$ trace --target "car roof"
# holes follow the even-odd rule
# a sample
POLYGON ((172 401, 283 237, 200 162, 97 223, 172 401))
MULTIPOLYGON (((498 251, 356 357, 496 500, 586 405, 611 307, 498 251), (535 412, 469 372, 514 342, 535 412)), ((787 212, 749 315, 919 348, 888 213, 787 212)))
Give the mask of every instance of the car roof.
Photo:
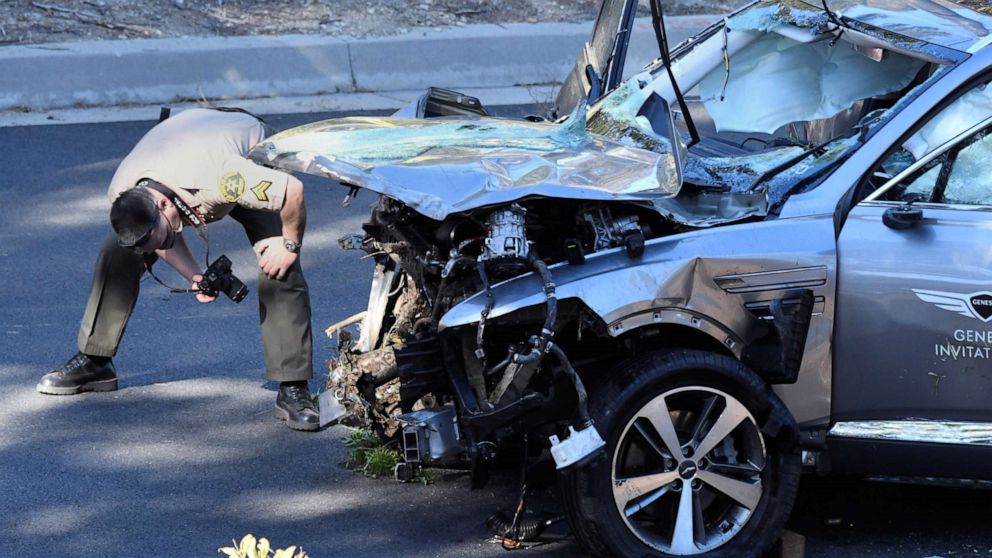
POLYGON ((752 11, 752 17, 764 12, 771 19, 788 22, 802 26, 812 26, 816 20, 823 21, 824 5, 834 14, 901 36, 961 52, 975 52, 992 42, 992 6, 982 0, 840 0, 764 0, 738 13, 738 17, 752 11))

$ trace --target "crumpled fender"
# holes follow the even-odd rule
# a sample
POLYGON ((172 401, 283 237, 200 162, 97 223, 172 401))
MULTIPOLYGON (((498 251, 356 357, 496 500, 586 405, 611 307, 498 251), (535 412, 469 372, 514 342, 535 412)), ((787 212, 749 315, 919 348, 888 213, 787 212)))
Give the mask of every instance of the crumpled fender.
MULTIPOLYGON (((679 323, 707 333, 738 356, 744 347, 764 333, 764 326, 745 306, 746 298, 760 300, 764 293, 792 288, 800 283, 807 287, 826 284, 828 264, 834 259, 832 227, 827 219, 814 226, 805 218, 747 224, 746 232, 735 226, 694 231, 648 241, 642 258, 632 260, 622 248, 591 254, 582 265, 558 264, 550 267, 558 300, 576 299, 606 323, 610 336, 618 336, 641 326, 664 323, 679 323), (772 253, 755 253, 756 248, 765 246, 780 248, 772 253)), ((493 285, 494 306, 488 319, 494 319, 527 307, 543 305, 544 297, 541 281, 533 272, 493 285)), ((452 308, 441 318, 439 330, 476 324, 487 301, 486 293, 478 293, 452 308)))

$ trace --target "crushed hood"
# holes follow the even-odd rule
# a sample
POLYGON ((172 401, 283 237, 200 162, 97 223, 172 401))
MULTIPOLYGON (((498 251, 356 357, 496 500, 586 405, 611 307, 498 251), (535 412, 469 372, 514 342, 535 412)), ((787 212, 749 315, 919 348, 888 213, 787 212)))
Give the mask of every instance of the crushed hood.
POLYGON ((636 201, 647 205, 676 195, 681 185, 681 172, 670 147, 652 151, 612 141, 586 130, 584 105, 562 124, 487 118, 458 118, 414 119, 387 117, 352 117, 323 121, 291 129, 268 138, 251 150, 249 157, 256 162, 286 170, 327 177, 346 184, 363 187, 402 202, 430 218, 441 220, 452 213, 514 201, 528 196, 609 201, 636 201))

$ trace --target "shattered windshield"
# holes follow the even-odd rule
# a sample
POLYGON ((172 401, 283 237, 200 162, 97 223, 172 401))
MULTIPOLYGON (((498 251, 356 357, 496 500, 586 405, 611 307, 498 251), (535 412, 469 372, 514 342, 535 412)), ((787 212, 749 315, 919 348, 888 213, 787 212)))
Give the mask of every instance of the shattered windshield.
MULTIPOLYGON (((686 91, 687 106, 701 139, 681 158, 686 185, 741 194, 765 191, 769 206, 779 205, 791 194, 813 187, 883 122, 936 79, 951 64, 963 59, 963 55, 942 45, 970 45, 987 35, 984 15, 940 1, 904 2, 871 1, 862 3, 829 1, 830 16, 819 6, 800 0, 764 0, 728 18, 722 27, 680 50, 672 68, 681 88, 686 91), (945 27, 956 23, 966 24, 966 30, 950 33, 945 27), (862 20, 839 20, 837 14, 862 20)), ((680 151, 689 141, 684 115, 674 107, 677 145, 671 148, 665 115, 657 106, 676 107, 673 91, 664 69, 656 66, 632 78, 594 107, 589 116, 589 128, 619 142, 644 148, 680 151)), ((956 127, 946 123, 921 131, 918 143, 935 143, 942 131, 956 127)), ((976 96, 962 104, 984 109, 984 100, 976 96)))
POLYGON ((702 156, 690 156, 684 171, 685 180, 689 183, 704 185, 719 184, 732 193, 747 193, 759 188, 766 193, 769 206, 779 206, 788 195, 796 193, 796 187, 818 176, 837 162, 859 143, 857 137, 837 139, 821 147, 808 150, 798 147, 789 147, 747 156, 714 158, 702 156), (769 173, 776 168, 782 169, 777 173, 769 173))

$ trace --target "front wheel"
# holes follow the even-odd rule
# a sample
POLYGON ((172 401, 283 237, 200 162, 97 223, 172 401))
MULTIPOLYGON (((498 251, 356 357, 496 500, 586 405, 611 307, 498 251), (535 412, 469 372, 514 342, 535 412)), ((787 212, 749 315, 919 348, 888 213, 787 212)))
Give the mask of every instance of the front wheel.
POLYGON ((790 512, 799 483, 800 461, 795 446, 797 429, 793 418, 770 388, 753 372, 733 358, 699 351, 675 351, 642 355, 618 365, 609 382, 594 394, 591 415, 607 443, 606 455, 586 466, 561 475, 563 498, 573 531, 590 549, 602 555, 631 556, 757 556, 773 545, 790 512))

